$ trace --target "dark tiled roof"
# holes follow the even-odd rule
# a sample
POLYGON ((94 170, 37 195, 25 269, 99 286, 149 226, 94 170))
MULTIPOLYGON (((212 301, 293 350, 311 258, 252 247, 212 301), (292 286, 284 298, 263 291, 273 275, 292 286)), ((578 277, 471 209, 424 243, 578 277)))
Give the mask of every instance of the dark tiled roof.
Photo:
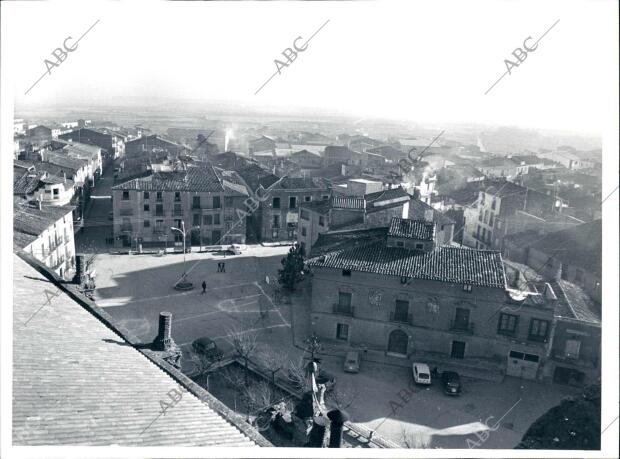
POLYGON ((26 169, 14 167, 13 188, 13 194, 24 195, 33 193, 39 187, 40 181, 40 174, 27 171, 26 169))
POLYGON ((305 202, 300 203, 300 208, 304 208, 309 210, 313 212, 316 212, 322 215, 327 214, 332 207, 330 200, 326 198, 326 200, 315 201, 305 202))
POLYGON ((350 230, 330 231, 319 234, 318 238, 311 250, 311 257, 317 256, 338 250, 351 249, 360 246, 365 246, 377 242, 385 241, 388 229, 387 226, 383 228, 360 229, 350 230))
POLYGON ((40 211, 38 208, 31 206, 24 202, 19 204, 14 203, 14 212, 13 223, 14 235, 21 233, 32 236, 38 236, 57 221, 73 211, 74 207, 70 206, 43 206, 40 211))
POLYGON ((249 164, 244 167, 236 169, 236 171, 245 182, 250 189, 254 192, 261 186, 266 190, 281 178, 275 175, 256 164, 249 164))
POLYGON ((430 252, 415 252, 393 247, 387 247, 384 242, 376 242, 369 245, 346 250, 337 251, 309 260, 308 265, 314 267, 323 267, 396 276, 498 288, 505 288, 505 277, 500 252, 479 250, 447 246, 441 246, 430 252))
POLYGON ((555 311, 555 315, 560 317, 572 319, 597 325, 601 325, 601 317, 599 309, 586 293, 578 286, 564 280, 560 280, 552 283, 552 287, 558 299, 558 304, 555 311))
POLYGON ((45 156, 45 162, 58 166, 76 171, 88 165, 88 160, 80 159, 68 156, 66 154, 46 153, 45 156))
POLYGON ((162 172, 154 173, 148 177, 138 178, 116 185, 111 189, 118 190, 159 191, 184 191, 207 192, 215 192, 224 191, 225 187, 221 177, 211 165, 207 167, 189 167, 187 171, 169 172, 162 172))
POLYGON ((13 343, 16 358, 13 363, 13 444, 18 446, 53 445, 106 446, 236 446, 255 447, 256 443, 208 405, 191 392, 183 392, 178 404, 172 403, 170 393, 174 390, 181 391, 179 383, 130 344, 86 307, 78 303, 17 256, 14 256, 13 343), (160 400, 167 405, 164 417, 160 400), (48 298, 51 306, 41 308, 48 298), (46 290, 58 296, 50 297, 46 290))
POLYGON ((181 145, 178 144, 162 137, 161 135, 153 134, 154 135, 144 136, 126 142, 126 146, 127 145, 135 143, 138 144, 147 142, 151 140, 156 140, 160 142, 169 144, 172 147, 181 148, 181 145))
POLYGON ((393 237, 405 238, 431 241, 434 239, 435 225, 433 222, 429 222, 422 220, 418 220, 406 219, 394 217, 391 221, 389 229, 388 236, 393 237))
POLYGON ((365 206, 364 198, 360 198, 348 196, 333 196, 330 200, 334 208, 338 208, 353 209, 363 210, 365 206))
POLYGON ((548 256, 552 256, 565 264, 577 266, 582 268, 600 277, 601 273, 602 239, 602 220, 600 219, 594 221, 574 226, 564 230, 550 233, 532 244, 532 247, 544 253, 548 256))
POLYGON ((293 190, 298 189, 328 189, 327 185, 320 178, 294 177, 284 177, 280 183, 276 188, 293 190))

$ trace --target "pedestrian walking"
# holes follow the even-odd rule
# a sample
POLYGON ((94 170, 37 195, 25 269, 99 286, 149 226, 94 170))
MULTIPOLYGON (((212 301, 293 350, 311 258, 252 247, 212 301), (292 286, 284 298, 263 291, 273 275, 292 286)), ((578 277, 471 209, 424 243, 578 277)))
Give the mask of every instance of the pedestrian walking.
POLYGON ((206 288, 207 286, 206 281, 203 281, 202 284, 202 294, 205 294, 206 292, 206 288))
POLYGON ((218 273, 222 272, 222 262, 218 262, 218 267, 217 271, 218 273))
POLYGON ((225 269, 225 262, 221 262, 221 272, 225 273, 226 272, 225 269))

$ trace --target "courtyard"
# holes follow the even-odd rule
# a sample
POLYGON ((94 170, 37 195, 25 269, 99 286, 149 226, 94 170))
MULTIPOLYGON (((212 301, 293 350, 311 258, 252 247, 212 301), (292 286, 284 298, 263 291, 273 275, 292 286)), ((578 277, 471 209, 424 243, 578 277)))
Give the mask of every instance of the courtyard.
MULTIPOLYGON (((230 329, 257 331, 259 344, 257 355, 275 352, 284 360, 299 361, 303 354, 303 340, 310 333, 309 282, 304 282, 301 289, 287 302, 273 300, 280 260, 287 254, 288 247, 249 246, 241 255, 229 256, 207 253, 188 253, 184 267, 183 254, 151 255, 122 255, 100 254, 95 260, 97 290, 95 294, 96 302, 144 343, 152 342, 157 334, 159 312, 166 311, 172 312, 172 337, 183 350, 183 371, 191 373, 194 368, 190 359, 191 343, 196 339, 205 336, 212 338, 224 352, 230 354, 233 348, 226 340, 230 329), (176 291, 173 287, 185 270, 195 289, 185 292, 176 291), (225 273, 218 272, 219 262, 225 262, 225 273), (201 284, 204 280, 207 285, 206 294, 202 293, 201 284)), ((363 360, 360 374, 347 374, 342 371, 344 354, 327 352, 321 355, 323 367, 336 376, 337 387, 355 400, 347 409, 353 422, 362 424, 389 439, 404 446, 406 441, 420 446, 446 448, 512 448, 517 444, 531 423, 566 396, 577 392, 572 388, 506 377, 502 383, 463 378, 464 393, 458 397, 445 396, 437 383, 428 388, 412 386, 411 367, 363 360)))

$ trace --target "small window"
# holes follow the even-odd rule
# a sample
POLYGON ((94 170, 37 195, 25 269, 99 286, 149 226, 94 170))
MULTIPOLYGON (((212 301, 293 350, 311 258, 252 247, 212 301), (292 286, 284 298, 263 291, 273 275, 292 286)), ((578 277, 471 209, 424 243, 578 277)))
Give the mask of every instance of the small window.
POLYGON ((346 341, 348 340, 349 330, 349 325, 345 324, 339 324, 341 323, 337 324, 336 338, 340 340, 346 341))
POLYGON ((300 218, 307 221, 310 219, 310 215, 308 211, 305 209, 301 209, 300 212, 300 218))
POLYGON ((227 208, 233 207, 234 203, 233 197, 231 196, 225 196, 224 199, 224 206, 227 208))
POLYGON ((156 200, 158 201, 162 201, 163 199, 163 193, 159 191, 156 194, 156 200))
POLYGON ((406 276, 401 276, 400 281, 401 284, 407 284, 409 282, 410 278, 406 276))
POLYGON ((144 212, 149 212, 150 210, 150 205, 148 204, 144 204, 143 208, 144 212))
POLYGON ((501 313, 499 319, 498 323, 498 327, 497 334, 505 334, 512 335, 516 333, 517 326, 518 322, 518 316, 504 313, 501 313))
POLYGON ((143 223, 143 227, 145 228, 149 228, 150 226, 150 220, 144 220, 143 223))
POLYGON ((305 196, 304 199, 305 202, 311 202, 312 198, 312 196, 305 196))
POLYGON ((129 191, 123 191, 122 194, 122 200, 129 200, 129 191))
POLYGON ((329 195, 323 195, 322 198, 322 200, 327 200, 329 199, 329 195))
POLYGON ((196 209, 200 209, 200 196, 193 196, 192 199, 192 208, 196 209))
POLYGON ((343 269, 342 271, 342 275, 346 277, 351 277, 351 270, 349 269, 343 269))
POLYGON ((143 193, 143 199, 145 200, 149 200, 150 198, 150 193, 147 191, 143 193))
POLYGON ((213 217, 213 224, 216 225, 220 225, 220 214, 214 214, 213 217))
POLYGON ((531 319, 528 339, 533 341, 537 341, 544 342, 547 340, 549 325, 549 321, 545 320, 535 319, 531 319))
POLYGON ((280 227, 280 216, 278 215, 273 215, 272 228, 275 229, 279 229, 280 227))
POLYGON ((289 208, 292 209, 296 209, 297 207, 297 197, 293 196, 289 197, 289 208))
POLYGON ((302 236, 306 237, 307 236, 307 232, 306 227, 302 226, 301 232, 302 236))
POLYGON ((278 197, 274 197, 272 200, 272 208, 276 209, 280 209, 280 198, 278 197))
POLYGON ((204 215, 203 218, 203 224, 206 225, 212 225, 213 221, 213 219, 212 215, 204 215))
POLYGON ((415 245, 415 249, 418 250, 422 250, 424 249, 424 245, 420 243, 416 243, 415 245))
POLYGON ((181 193, 179 192, 175 192, 174 197, 174 201, 176 202, 180 202, 181 200, 181 193))
POLYGON ((396 241, 397 248, 398 247, 404 247, 404 242, 402 241, 396 241))
POLYGON ((319 216, 319 223, 318 221, 319 226, 324 226, 324 218, 323 216, 319 216))
POLYGON ((463 291, 468 292, 472 292, 472 285, 466 284, 464 285, 463 286, 463 291))
POLYGON ((192 225, 195 226, 200 226, 201 219, 201 215, 199 214, 193 214, 193 221, 192 225))
POLYGON ((220 197, 218 196, 214 196, 213 199, 213 208, 216 209, 220 208, 221 206, 220 197))

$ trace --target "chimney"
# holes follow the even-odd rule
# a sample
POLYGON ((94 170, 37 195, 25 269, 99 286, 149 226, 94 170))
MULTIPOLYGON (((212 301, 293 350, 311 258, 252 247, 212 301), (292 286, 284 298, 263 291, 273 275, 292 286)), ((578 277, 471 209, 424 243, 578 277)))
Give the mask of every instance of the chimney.
POLYGON ((171 324, 172 314, 169 312, 161 312, 159 318, 159 325, 158 334, 153 344, 156 350, 164 351, 168 351, 174 347, 174 342, 171 336, 171 324))
POLYGON ((331 422, 330 431, 329 448, 342 448, 342 440, 343 426, 345 422, 349 420, 348 414, 344 411, 337 409, 335 409, 327 413, 327 416, 331 422))
POLYGON ((37 208, 39 211, 42 210, 42 204, 41 197, 39 196, 36 201, 37 208))
POLYGON ((62 171, 63 183, 67 184, 66 183, 67 179, 65 171, 64 170, 62 171))

